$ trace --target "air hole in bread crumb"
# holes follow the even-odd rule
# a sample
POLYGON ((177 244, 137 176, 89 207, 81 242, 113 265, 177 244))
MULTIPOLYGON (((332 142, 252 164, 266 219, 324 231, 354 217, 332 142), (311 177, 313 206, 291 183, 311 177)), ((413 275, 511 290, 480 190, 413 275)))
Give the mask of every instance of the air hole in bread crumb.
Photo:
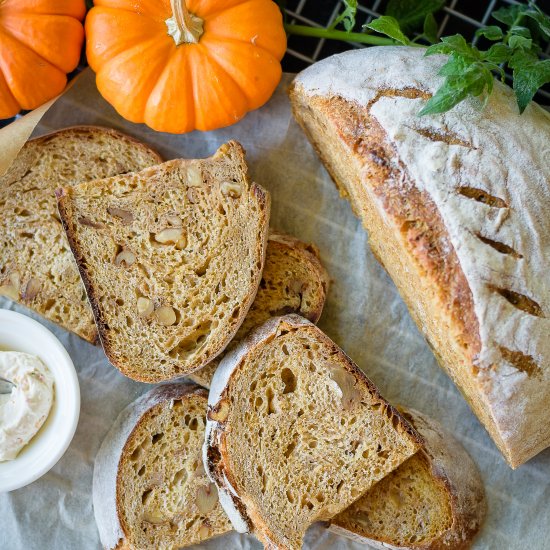
POLYGON ((137 473, 137 475, 141 477, 142 476, 144 475, 145 471, 145 465, 143 465, 139 470, 137 473))
POLYGON ((289 457, 295 448, 297 444, 297 442, 295 441, 293 441, 288 444, 286 450, 284 451, 284 455, 286 458, 290 458, 289 457))
POLYGON ((185 482, 187 478, 187 472, 185 468, 183 468, 175 473, 172 482, 173 485, 179 485, 183 482, 185 482))
POLYGON ((149 490, 145 490, 142 494, 142 505, 145 505, 147 501, 149 496, 152 491, 151 489, 147 489, 149 490))
POLYGON ((164 433, 158 433, 154 435, 153 434, 152 440, 152 444, 156 444, 159 441, 164 437, 164 433))
POLYGON ((283 368, 281 372, 281 379, 285 386, 283 391, 283 395, 294 392, 297 384, 296 377, 291 369, 287 368, 283 368))

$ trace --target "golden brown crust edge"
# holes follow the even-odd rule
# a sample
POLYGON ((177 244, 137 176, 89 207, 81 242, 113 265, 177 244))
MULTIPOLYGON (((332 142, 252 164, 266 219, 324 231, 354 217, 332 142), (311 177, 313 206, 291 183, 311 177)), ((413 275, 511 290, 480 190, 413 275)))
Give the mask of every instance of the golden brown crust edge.
MULTIPOLYGON (((342 195, 350 200, 354 212, 362 221, 369 234, 369 243, 374 254, 391 276, 408 308, 413 319, 425 336, 439 363, 449 375, 486 429, 510 466, 516 468, 541 450, 507 446, 497 428, 493 413, 476 380, 479 371, 475 359, 480 350, 479 328, 470 289, 437 209, 429 197, 416 189, 402 165, 397 178, 390 162, 394 153, 377 121, 369 116, 368 111, 337 97, 304 96, 298 86, 292 85, 289 91, 294 116, 317 152, 342 195), (347 172, 335 165, 317 136, 325 129, 327 122, 337 137, 337 143, 330 142, 348 163, 347 172), (318 112, 324 119, 320 126, 316 116, 318 112), (362 174, 358 181, 355 173, 362 174)), ((418 96, 418 90, 393 91, 394 95, 418 96)), ((392 91, 385 90, 383 95, 392 95, 392 91)))
POLYGON ((115 129, 97 125, 76 125, 53 131, 33 138, 27 142, 37 143, 46 142, 62 133, 71 133, 75 134, 84 133, 96 133, 109 134, 113 137, 124 140, 139 148, 143 151, 150 155, 156 156, 159 164, 165 161, 163 159, 157 151, 134 137, 115 129))

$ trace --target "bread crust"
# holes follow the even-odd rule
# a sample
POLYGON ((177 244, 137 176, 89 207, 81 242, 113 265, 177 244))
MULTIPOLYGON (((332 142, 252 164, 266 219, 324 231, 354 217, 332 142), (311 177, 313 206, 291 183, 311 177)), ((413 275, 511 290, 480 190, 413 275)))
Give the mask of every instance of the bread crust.
MULTIPOLYGON (((124 141, 132 146, 133 150, 141 150, 141 153, 152 158, 153 160, 152 164, 162 162, 162 159, 158 153, 140 141, 128 135, 113 129, 99 126, 85 125, 69 127, 42 135, 29 140, 23 147, 19 155, 25 156, 27 149, 30 148, 40 147, 55 139, 70 139, 76 136, 108 136, 117 140, 124 141)), ((64 328, 71 330, 87 341, 95 345, 99 343, 99 335, 93 317, 91 310, 89 312, 89 319, 85 320, 84 326, 80 327, 71 326, 67 323, 63 323, 64 328)), ((26 307, 30 307, 38 313, 55 322, 45 311, 41 311, 41 307, 35 307, 21 296, 17 301, 26 307)), ((10 274, 9 273, 4 276, 0 277, 0 286, 10 274)), ((53 216, 55 212, 44 212, 44 218, 50 214, 53 216)), ((16 160, 7 173, 14 167, 16 160)), ((24 170, 28 167, 23 166, 19 168, 24 170)), ((46 225, 42 222, 42 226, 46 225)))
MULTIPOLYGON (((474 307, 472 292, 452 243, 449 232, 435 203, 412 179, 407 168, 399 158, 385 131, 369 110, 381 98, 401 97, 427 99, 431 93, 418 87, 399 89, 381 88, 366 106, 333 94, 317 94, 306 91, 298 78, 289 91, 294 115, 323 161, 342 196, 349 198, 355 213, 362 221, 369 234, 369 243, 375 256, 386 269, 399 290, 414 320, 426 338, 438 361, 461 391, 511 467, 515 468, 548 446, 550 426, 536 427, 537 415, 542 413, 542 402, 538 396, 533 400, 531 413, 533 423, 518 420, 524 405, 516 388, 499 391, 495 373, 502 365, 479 366, 481 347, 480 326, 474 307), (515 394, 513 403, 501 396, 507 392, 515 394), (326 140, 330 140, 330 150, 326 140)), ((450 132, 446 135, 426 136, 431 140, 471 148, 450 132)), ((534 379, 521 382, 525 394, 540 392, 534 379)))
POLYGON ((217 486, 221 503, 235 529, 242 533, 254 532, 267 548, 282 548, 280 543, 275 543, 276 538, 246 495, 238 494, 234 477, 227 466, 227 453, 225 435, 228 428, 224 420, 220 419, 220 411, 229 404, 226 398, 230 384, 247 355, 274 338, 282 331, 292 331, 304 328, 315 332, 316 337, 332 349, 332 354, 338 357, 337 361, 361 383, 373 397, 387 406, 387 414, 395 419, 395 427, 404 433, 414 445, 420 446, 424 443, 422 438, 402 415, 391 405, 384 400, 374 385, 343 351, 314 325, 302 317, 292 314, 284 316, 272 318, 252 332, 243 342, 224 357, 213 378, 209 396, 203 460, 207 474, 217 486))
MULTIPOLYGON (((100 301, 94 282, 88 273, 85 254, 81 247, 76 233, 75 222, 72 218, 70 210, 71 188, 63 188, 56 190, 59 214, 70 246, 87 293, 94 316, 102 346, 111 364, 128 377, 143 382, 154 383, 176 378, 202 368, 223 351, 236 333, 247 314, 255 298, 262 275, 262 271, 265 260, 269 230, 270 203, 270 195, 259 185, 252 182, 248 191, 249 195, 256 203, 260 212, 259 224, 261 228, 256 245, 256 256, 259 260, 260 267, 255 270, 254 274, 255 278, 247 295, 243 301, 238 315, 228 330, 224 339, 211 346, 209 353, 204 355, 202 361, 195 363, 186 371, 178 372, 169 377, 160 378, 148 372, 129 371, 127 364, 118 360, 115 353, 109 337, 109 325, 99 305, 100 301)), ((234 150, 244 164, 245 152, 241 145, 233 140, 222 146, 234 150)), ((144 170, 139 174, 147 178, 148 172, 155 173, 155 167, 144 170)))
POLYGON ((419 452, 427 463, 434 481, 442 486, 448 496, 451 512, 452 524, 436 538, 404 546, 390 539, 372 539, 346 528, 338 516, 328 523, 329 529, 340 535, 377 548, 393 548, 403 550, 465 550, 471 547, 474 538, 479 531, 487 513, 487 505, 484 486, 477 466, 461 444, 436 421, 413 409, 401 412, 424 439, 424 446, 419 452))
POLYGON ((119 470, 119 465, 127 453, 125 448, 132 435, 141 425, 147 412, 158 405, 171 399, 177 400, 193 394, 207 397, 207 392, 201 387, 191 383, 172 383, 158 386, 146 393, 130 404, 120 413, 104 439, 95 459, 93 478, 93 507, 102 545, 106 550, 128 548, 127 537, 129 532, 121 519, 123 517, 119 495, 121 490, 122 483, 119 470))

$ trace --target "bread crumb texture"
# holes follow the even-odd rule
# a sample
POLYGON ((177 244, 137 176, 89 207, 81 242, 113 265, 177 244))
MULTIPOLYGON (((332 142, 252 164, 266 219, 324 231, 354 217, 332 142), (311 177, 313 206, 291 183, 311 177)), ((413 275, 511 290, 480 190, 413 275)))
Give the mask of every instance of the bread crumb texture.
POLYGON ((104 348, 111 363, 132 379, 155 382, 184 375, 206 364, 225 348, 241 324, 255 296, 263 268, 269 219, 269 196, 262 188, 249 182, 243 149, 234 141, 220 148, 213 157, 202 160, 173 160, 135 174, 88 183, 59 191, 59 208, 73 252, 87 288, 104 348))
MULTIPOLYGON (((279 233, 270 233, 264 269, 256 297, 244 321, 227 349, 232 349, 254 328, 272 317, 296 312, 314 323, 317 322, 322 312, 328 289, 329 280, 328 275, 321 263, 316 248, 287 235, 279 233)), ((205 367, 191 374, 190 379, 208 388, 214 373, 225 352, 205 367)))
POLYGON ((416 411, 411 410, 402 413, 424 438, 424 447, 378 483, 353 504, 330 521, 330 527, 337 533, 380 547, 388 547, 421 550, 458 550, 470 548, 473 539, 481 527, 487 511, 484 486, 478 468, 459 442, 435 421, 416 411))
POLYGON ((89 304, 59 219, 54 191, 58 186, 70 186, 85 181, 143 169, 161 161, 160 157, 146 146, 116 131, 95 127, 76 127, 59 131, 27 142, 6 173, 0 177, 0 209, 3 218, 0 230, 0 244, 2 251, 0 262, 0 293, 22 304, 91 342, 97 339, 97 331, 89 304))
POLYGON ((202 462, 201 451, 205 428, 206 400, 205 395, 191 395, 178 400, 172 400, 158 405, 146 413, 127 442, 119 466, 118 494, 120 499, 121 525, 132 548, 178 548, 194 544, 230 530, 231 526, 219 503, 216 486, 207 478, 202 462))
POLYGON ((274 547, 300 549, 306 528, 315 521, 328 519, 347 507, 375 483, 397 467, 417 450, 418 444, 408 424, 381 396, 359 369, 316 326, 294 315, 268 321, 242 344, 241 353, 216 406, 212 401, 232 360, 229 353, 215 375, 211 392, 209 419, 219 420, 212 434, 206 433, 211 448, 206 452, 214 478, 227 490, 224 477, 237 494, 237 507, 242 506, 261 541, 274 547))

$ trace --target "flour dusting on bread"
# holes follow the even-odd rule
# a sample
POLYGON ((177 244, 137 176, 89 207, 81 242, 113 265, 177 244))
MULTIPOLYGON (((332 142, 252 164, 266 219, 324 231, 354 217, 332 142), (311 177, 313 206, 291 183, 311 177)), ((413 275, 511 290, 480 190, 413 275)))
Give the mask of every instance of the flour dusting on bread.
POLYGON ((550 262, 550 194, 548 160, 550 153, 550 115, 533 102, 519 115, 512 90, 498 82, 483 111, 479 100, 469 99, 442 115, 418 117, 419 111, 443 81, 437 73, 444 61, 442 56, 425 57, 422 48, 384 47, 350 52, 327 59, 304 71, 296 80, 296 86, 304 95, 342 98, 355 104, 359 112, 363 109, 379 123, 395 153, 390 162, 395 170, 433 201, 448 233, 450 241, 471 291, 479 329, 480 350, 473 359, 474 374, 484 407, 496 425, 510 463, 517 465, 550 444, 550 423, 546 420, 545 405, 550 395, 550 280, 547 273, 550 262))

